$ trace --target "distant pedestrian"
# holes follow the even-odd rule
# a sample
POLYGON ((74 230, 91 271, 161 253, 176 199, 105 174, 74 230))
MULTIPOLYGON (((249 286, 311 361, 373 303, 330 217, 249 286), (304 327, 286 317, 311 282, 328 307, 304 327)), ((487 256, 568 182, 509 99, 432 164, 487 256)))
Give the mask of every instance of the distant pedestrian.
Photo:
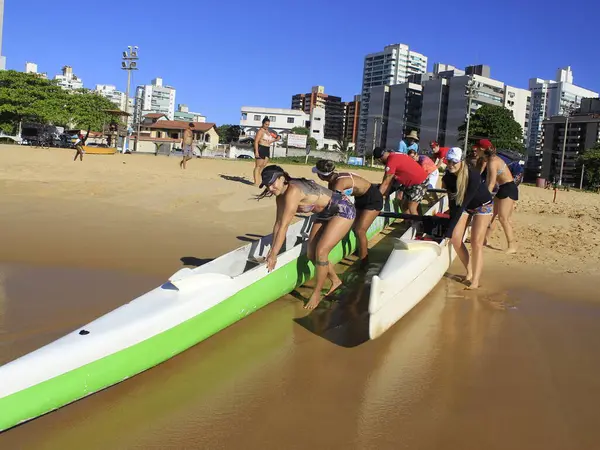
POLYGON ((84 138, 83 133, 79 132, 78 135, 77 139, 75 143, 76 154, 75 155, 74 160, 75 162, 79 156, 81 162, 83 160, 83 156, 85 152, 84 147, 89 136, 90 131, 90 127, 89 126, 86 134, 84 138))
POLYGON ((269 117, 265 116, 262 122, 262 126, 258 131, 254 139, 255 166, 254 171, 254 183, 257 187, 261 184, 262 180, 261 174, 265 166, 268 164, 270 155, 270 146, 281 138, 269 130, 270 122, 269 117))
POLYGON ((432 151, 432 159, 435 163, 438 169, 442 168, 445 169, 447 164, 447 154, 450 149, 449 147, 441 147, 437 141, 430 141, 430 147, 432 151))
POLYGON ((194 124, 193 122, 190 122, 188 128, 184 130, 183 134, 182 143, 183 154, 182 159, 180 163, 180 168, 186 169, 186 164, 188 160, 192 159, 194 154, 193 150, 194 136, 193 132, 194 124))

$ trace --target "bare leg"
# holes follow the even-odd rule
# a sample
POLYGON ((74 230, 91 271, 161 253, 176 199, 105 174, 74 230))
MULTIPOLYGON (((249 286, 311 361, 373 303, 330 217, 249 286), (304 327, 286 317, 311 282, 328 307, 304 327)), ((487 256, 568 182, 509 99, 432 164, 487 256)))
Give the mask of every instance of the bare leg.
POLYGON ((328 260, 329 254, 335 245, 348 233, 352 226, 353 220, 346 219, 339 217, 333 217, 325 226, 316 245, 315 256, 316 260, 315 264, 316 268, 316 282, 314 290, 309 302, 305 307, 307 309, 313 309, 317 307, 321 300, 321 291, 326 279, 332 276, 332 271, 339 282, 338 287, 341 282, 335 273, 331 264, 328 260))
MULTIPOLYGON (((454 229, 452 234, 451 241, 456 252, 459 258, 465 267, 467 271, 465 281, 470 281, 472 278, 472 273, 469 254, 467 249, 463 241, 463 237, 466 230, 468 219, 468 214, 463 214, 454 229)), ((473 240, 473 235, 470 239, 473 240)))
POLYGON ((493 213, 490 224, 486 233, 485 239, 484 242, 484 246, 487 246, 490 238, 495 230, 495 221, 498 215, 498 211, 499 201, 498 199, 495 199, 493 205, 493 213))
MULTIPOLYGON (((308 242, 307 256, 315 265, 317 267, 315 258, 317 243, 318 243, 325 228, 325 222, 315 222, 312 227, 308 242)), ((329 278, 332 284, 330 289, 326 295, 330 294, 338 288, 342 283, 342 282, 336 273, 333 266, 330 262, 327 267, 327 278, 329 278)))
POLYGON ((506 253, 511 254, 516 253, 516 248, 513 231, 512 225, 510 221, 511 216, 514 209, 514 202, 511 198, 507 198, 498 201, 498 215, 499 221, 504 229, 508 245, 508 249, 506 253))
POLYGON ((469 289, 478 289, 479 287, 480 279, 483 266, 483 243, 485 238, 485 234, 491 219, 491 216, 487 215, 476 215, 473 220, 471 237, 472 259, 473 275, 471 284, 469 289))
POLYGON ((253 173, 254 179, 254 183, 256 186, 260 186, 261 182, 262 182, 261 175, 264 168, 268 163, 269 159, 270 158, 266 158, 262 159, 256 159, 255 164, 254 172, 253 173))
POLYGON ((366 233, 368 229, 379 214, 379 211, 373 210, 363 210, 358 212, 358 216, 354 223, 354 231, 357 237, 358 243, 358 252, 360 260, 366 260, 368 256, 368 242, 366 233))
POLYGON ((408 210, 409 214, 415 215, 419 215, 419 204, 418 202, 408 201, 408 210))

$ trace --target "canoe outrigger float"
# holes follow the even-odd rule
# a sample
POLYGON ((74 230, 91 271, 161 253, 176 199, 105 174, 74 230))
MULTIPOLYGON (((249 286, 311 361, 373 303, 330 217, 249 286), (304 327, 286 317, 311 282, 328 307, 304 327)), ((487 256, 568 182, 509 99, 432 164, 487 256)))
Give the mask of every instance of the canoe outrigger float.
POLYGON ((443 239, 449 220, 444 214, 448 208, 448 199, 445 195, 423 216, 411 216, 407 214, 388 213, 384 212, 379 215, 386 217, 408 219, 417 222, 395 241, 394 247, 380 273, 372 278, 369 302, 369 338, 374 339, 380 336, 403 317, 415 306, 437 285, 457 255, 449 239, 443 239), (418 231, 424 231, 430 240, 416 239, 418 231))
MULTIPOLYGON (((272 235, 239 248, 195 269, 184 268, 176 273, 164 284, 107 314, 51 343, 0 367, 0 432, 47 413, 113 385, 162 363, 292 291, 313 276, 314 268, 305 255, 305 245, 313 221, 312 217, 307 217, 289 227, 285 244, 274 271, 268 274, 264 260, 271 246, 272 235)), ((354 251, 356 243, 355 234, 351 233, 330 252, 330 260, 335 264, 354 251)), ((369 240, 384 229, 394 218, 380 216, 376 219, 367 232, 369 240)), ((386 209, 389 213, 394 202, 387 202, 386 209)))

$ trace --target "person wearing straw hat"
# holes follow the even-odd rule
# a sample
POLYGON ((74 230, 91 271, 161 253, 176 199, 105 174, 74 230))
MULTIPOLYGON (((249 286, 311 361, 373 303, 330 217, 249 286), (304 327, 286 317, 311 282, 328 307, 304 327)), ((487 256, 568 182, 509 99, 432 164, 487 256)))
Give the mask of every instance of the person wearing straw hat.
POLYGON ((418 144, 419 140, 418 134, 416 130, 412 130, 408 135, 405 135, 405 137, 400 143, 398 149, 398 153, 407 154, 409 150, 414 150, 418 152, 419 148, 418 144))

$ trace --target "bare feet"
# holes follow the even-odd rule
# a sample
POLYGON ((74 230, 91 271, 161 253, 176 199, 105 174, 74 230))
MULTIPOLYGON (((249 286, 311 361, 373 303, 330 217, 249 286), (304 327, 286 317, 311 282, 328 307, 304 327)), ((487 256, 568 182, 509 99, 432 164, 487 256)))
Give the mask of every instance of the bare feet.
POLYGON ((342 285, 342 280, 338 278, 336 279, 332 279, 332 284, 329 290, 325 295, 326 296, 330 295, 342 285))
POLYGON ((309 301, 304 307, 304 309, 313 310, 318 306, 321 300, 320 293, 316 292, 314 292, 311 296, 310 300, 309 301))
POLYGON ((511 254, 516 254, 517 252, 516 246, 513 245, 509 245, 509 247, 506 252, 506 254, 510 255, 511 254))
POLYGON ((479 284, 479 280, 474 280, 464 289, 469 290, 475 290, 479 289, 480 285, 479 284))

